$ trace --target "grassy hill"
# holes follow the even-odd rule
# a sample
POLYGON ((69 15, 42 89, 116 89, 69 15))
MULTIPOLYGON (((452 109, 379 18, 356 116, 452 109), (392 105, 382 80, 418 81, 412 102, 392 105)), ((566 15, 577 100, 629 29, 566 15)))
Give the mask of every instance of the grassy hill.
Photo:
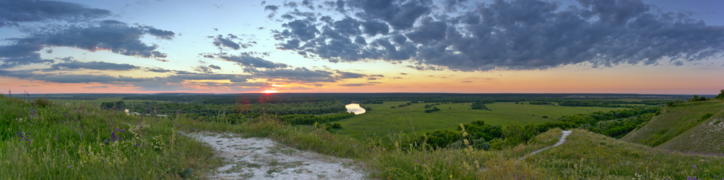
POLYGON ((553 177, 564 179, 683 179, 689 178, 704 179, 721 179, 724 175, 724 158, 717 156, 691 155, 654 148, 644 145, 626 142, 591 132, 580 130, 573 130, 572 134, 567 137, 567 141, 562 145, 539 153, 524 160, 533 167, 553 177))
POLYGON ((721 128, 722 124, 717 122, 723 120, 724 102, 719 100, 711 100, 713 101, 693 102, 682 103, 673 107, 665 107, 660 115, 656 116, 645 125, 631 132, 622 138, 622 140, 666 149, 688 152, 711 153, 722 153, 722 147, 724 147, 724 143, 715 143, 723 141, 721 128))
POLYGON ((659 145, 658 148, 674 150, 685 152, 707 153, 720 154, 724 154, 724 121, 724 109, 722 111, 705 120, 689 130, 663 144, 659 145))

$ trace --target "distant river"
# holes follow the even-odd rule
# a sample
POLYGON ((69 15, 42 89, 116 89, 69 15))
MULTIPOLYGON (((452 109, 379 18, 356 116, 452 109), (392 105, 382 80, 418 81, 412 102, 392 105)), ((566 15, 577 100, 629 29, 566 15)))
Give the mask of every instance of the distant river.
POLYGON ((360 107, 360 105, 356 103, 346 104, 345 106, 347 110, 347 112, 352 112, 356 114, 357 115, 365 113, 367 111, 364 108, 360 107))

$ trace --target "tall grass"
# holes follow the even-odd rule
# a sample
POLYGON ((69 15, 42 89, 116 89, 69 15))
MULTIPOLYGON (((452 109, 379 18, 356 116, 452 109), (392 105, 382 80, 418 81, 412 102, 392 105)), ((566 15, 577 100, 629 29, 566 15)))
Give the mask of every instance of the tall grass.
POLYGON ((174 119, 166 118, 128 116, 119 112, 101 110, 86 104, 56 104, 40 99, 29 102, 15 98, 10 98, 0 95, 0 179, 169 179, 185 177, 195 177, 214 167, 218 159, 213 158, 213 150, 209 147, 181 135, 180 125, 174 123, 174 119))

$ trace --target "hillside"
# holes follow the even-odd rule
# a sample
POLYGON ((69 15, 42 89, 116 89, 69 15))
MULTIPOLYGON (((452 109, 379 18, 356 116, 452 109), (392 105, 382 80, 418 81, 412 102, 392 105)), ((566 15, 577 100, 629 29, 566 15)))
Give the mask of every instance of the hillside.
POLYGON ((724 104, 719 101, 709 101, 705 102, 682 103, 673 107, 665 107, 660 115, 657 116, 652 119, 642 127, 631 132, 621 139, 625 141, 638 143, 653 146, 658 146, 675 137, 698 125, 701 116, 710 113, 715 114, 723 110, 724 104))
POLYGON ((722 137, 722 123, 716 123, 722 119, 724 108, 724 102, 717 100, 697 102, 688 102, 679 104, 673 107, 665 107, 661 114, 651 119, 648 123, 624 136, 621 140, 631 142, 667 149, 687 152, 710 153, 722 153, 721 149, 724 143, 715 143, 722 141, 721 138, 717 139, 712 137, 722 137), (706 117, 707 114, 714 115, 710 117, 706 117))
POLYGON ((543 151, 524 160, 536 169, 540 169, 543 173, 549 175, 553 179, 632 179, 670 179, 720 179, 724 173, 724 158, 717 156, 689 155, 622 141, 596 133, 576 129, 567 137, 567 141, 560 146, 543 151))
POLYGON ((683 152, 710 153, 719 154, 724 154, 724 121, 724 108, 722 111, 689 130, 659 146, 656 148, 675 150, 683 152))

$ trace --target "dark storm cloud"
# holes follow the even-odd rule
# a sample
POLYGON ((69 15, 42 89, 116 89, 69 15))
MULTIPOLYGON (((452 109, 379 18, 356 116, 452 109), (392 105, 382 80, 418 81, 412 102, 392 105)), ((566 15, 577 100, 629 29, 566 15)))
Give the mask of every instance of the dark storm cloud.
POLYGON ((319 31, 313 23, 305 20, 294 20, 294 21, 287 23, 283 24, 282 26, 287 28, 291 30, 292 31, 286 30, 285 30, 280 34, 287 38, 297 38, 303 41, 314 39, 319 31))
POLYGON ((280 63, 276 63, 257 57, 250 56, 250 55, 243 54, 239 56, 220 56, 221 59, 228 61, 237 63, 242 66, 249 68, 262 68, 271 69, 286 68, 289 66, 286 64, 280 63))
POLYGON ((7 26, 16 26, 20 23, 29 22, 35 22, 49 20, 76 21, 82 21, 105 17, 111 15, 110 11, 101 9, 89 8, 83 6, 79 4, 66 2, 56 1, 28 0, 0 0, 0 27, 7 26))
POLYGON ((237 50, 241 48, 241 46, 237 43, 231 40, 231 37, 227 38, 225 38, 221 35, 218 35, 214 40, 213 44, 220 47, 222 46, 234 49, 235 50, 237 50))
POLYGON ((363 30, 364 33, 371 36, 374 36, 378 34, 385 35, 389 33, 389 27, 386 23, 377 21, 366 21, 361 24, 364 29, 363 30))
POLYGON ((414 64, 411 68, 422 70, 441 70, 484 71, 498 68, 507 69, 543 69, 581 63, 591 63, 594 67, 624 64, 654 64, 661 60, 680 61, 695 61, 723 56, 724 50, 724 27, 707 25, 703 22, 692 18, 689 12, 665 12, 639 0, 581 0, 569 7, 562 7, 558 2, 535 0, 496 0, 490 3, 479 4, 469 8, 458 8, 466 1, 456 0, 444 0, 445 9, 435 9, 433 3, 424 1, 371 0, 324 2, 330 7, 341 2, 347 10, 341 12, 355 12, 353 17, 346 16, 338 20, 327 18, 321 23, 305 20, 294 20, 285 24, 282 31, 275 31, 275 38, 283 42, 277 45, 279 49, 295 51, 308 57, 318 57, 333 62, 369 60, 408 61, 414 64))
POLYGON ((432 9, 432 3, 428 3, 424 1, 407 1, 377 0, 363 0, 359 1, 348 1, 347 4, 351 7, 357 8, 363 10, 356 15, 365 18, 373 18, 382 20, 388 23, 396 30, 405 30, 411 28, 416 20, 423 15, 429 13, 432 9))
POLYGON ((82 62, 74 60, 64 62, 63 63, 53 64, 49 70, 75 70, 80 69, 103 70, 107 70, 124 71, 136 69, 139 69, 140 67, 129 64, 122 64, 103 62, 94 61, 90 62, 82 62))

